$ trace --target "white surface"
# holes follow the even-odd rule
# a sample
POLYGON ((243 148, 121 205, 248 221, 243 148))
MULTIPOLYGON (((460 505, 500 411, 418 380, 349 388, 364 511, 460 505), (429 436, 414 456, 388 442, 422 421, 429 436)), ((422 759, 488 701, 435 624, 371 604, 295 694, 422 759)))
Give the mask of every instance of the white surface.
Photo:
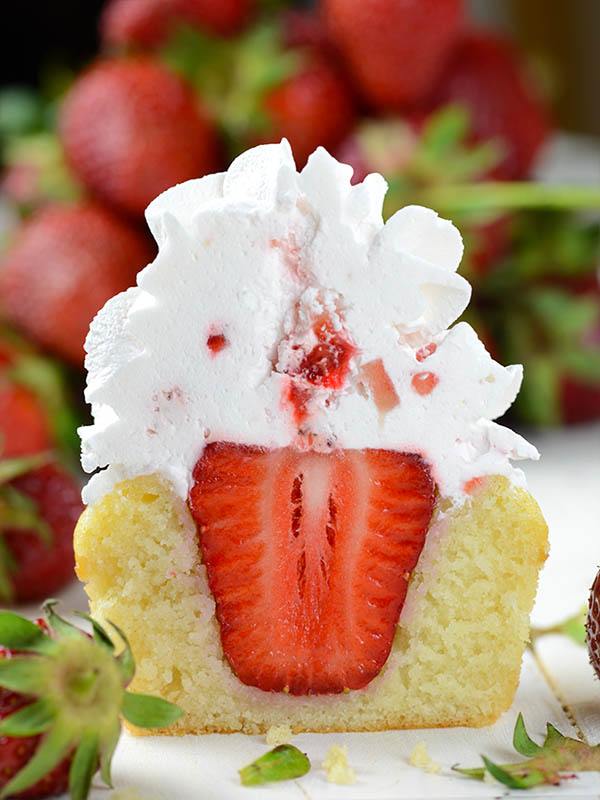
MULTIPOLYGON (((298 781, 252 789, 239 786, 237 770, 268 749, 263 738, 238 735, 171 738, 135 738, 124 734, 113 765, 116 788, 135 787, 144 800, 236 800, 240 798, 319 800, 396 800, 428 798, 491 798, 505 795, 503 787, 474 782, 451 773, 451 765, 477 766, 480 752, 500 761, 514 759, 511 744, 515 715, 522 710, 531 735, 541 737, 548 720, 566 734, 575 732, 561 704, 566 705, 579 730, 593 743, 600 741, 600 686, 588 664, 586 651, 561 637, 551 636, 538 641, 537 656, 552 686, 549 685, 530 653, 526 655, 521 683, 513 708, 496 725, 483 729, 404 731, 370 734, 309 734, 296 737, 293 742, 307 752, 313 765, 312 773, 298 781), (328 785, 320 766, 330 744, 345 743, 359 782, 351 787, 328 785), (408 764, 409 755, 418 741, 425 741, 433 759, 445 767, 442 775, 428 775, 408 764)), ((552 550, 541 580, 535 620, 538 624, 555 622, 581 607, 600 561, 600 424, 534 437, 543 459, 527 469, 531 489, 540 502, 550 525, 552 550)), ((588 772, 556 789, 550 786, 518 797, 600 797, 600 775, 588 772)), ((64 598, 70 608, 84 603, 80 587, 72 587, 64 598)), ((99 788, 93 791, 92 800, 107 800, 107 791, 99 788)))

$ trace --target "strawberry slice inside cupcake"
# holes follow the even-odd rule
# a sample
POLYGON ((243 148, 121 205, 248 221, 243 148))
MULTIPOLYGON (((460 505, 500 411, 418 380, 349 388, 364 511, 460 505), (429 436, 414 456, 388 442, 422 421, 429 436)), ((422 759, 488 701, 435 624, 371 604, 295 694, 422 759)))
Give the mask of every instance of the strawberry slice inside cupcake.
POLYGON ((207 446, 195 469, 189 504, 199 532, 199 543, 217 609, 223 651, 234 672, 243 683, 262 689, 299 695, 333 693, 363 688, 379 673, 388 658, 411 573, 421 553, 434 508, 434 486, 427 467, 418 456, 385 450, 339 450, 332 453, 301 452, 292 448, 269 449, 216 442, 207 446))

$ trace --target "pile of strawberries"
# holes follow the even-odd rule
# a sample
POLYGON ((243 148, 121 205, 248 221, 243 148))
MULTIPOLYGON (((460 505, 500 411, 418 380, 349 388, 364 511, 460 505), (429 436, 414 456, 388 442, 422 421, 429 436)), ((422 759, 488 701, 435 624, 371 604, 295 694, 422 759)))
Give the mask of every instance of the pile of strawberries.
POLYGON ((144 225, 143 210, 156 195, 173 184, 226 168, 234 156, 251 145, 288 138, 300 167, 319 144, 354 167, 356 181, 372 170, 381 171, 390 183, 386 214, 409 202, 421 202, 456 220, 468 245, 462 270, 475 286, 474 302, 469 318, 497 359, 527 364, 525 387, 516 410, 524 421, 545 425, 600 417, 600 296, 595 272, 600 238, 598 225, 581 221, 564 192, 538 210, 529 200, 531 169, 552 132, 548 109, 524 60, 507 39, 471 26, 461 0, 319 0, 311 10, 300 10, 281 0, 107 0, 99 22, 102 53, 48 102, 19 96, 11 117, 11 98, 0 95, 0 133, 4 166, 0 190, 23 220, 5 239, 0 255, 0 315, 43 350, 80 371, 83 363, 83 343, 91 318, 109 297, 131 285, 138 270, 153 258, 155 250, 144 225), (509 182, 516 190, 509 196, 496 190, 509 182), (478 200, 469 206, 469 190, 479 187, 478 200))

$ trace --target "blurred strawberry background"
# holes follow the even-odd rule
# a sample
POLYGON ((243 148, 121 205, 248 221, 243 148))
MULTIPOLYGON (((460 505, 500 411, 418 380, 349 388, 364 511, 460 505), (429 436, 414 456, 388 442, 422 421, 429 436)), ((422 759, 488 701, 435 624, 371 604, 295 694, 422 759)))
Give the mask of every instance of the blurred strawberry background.
POLYGON ((5 46, 0 111, 0 531, 0 597, 31 600, 21 587, 35 583, 39 598, 56 590, 56 568, 40 578, 34 570, 53 553, 72 575, 72 555, 60 549, 78 511, 67 467, 76 461, 76 426, 87 418, 82 402, 84 339, 91 318, 109 297, 131 285, 155 251, 142 216, 149 201, 169 185, 226 168, 234 156, 253 144, 289 138, 299 166, 319 144, 353 166, 356 181, 375 169, 390 182, 386 216, 407 203, 423 203, 457 222, 467 245, 461 270, 473 285, 474 299, 467 315, 493 356, 504 363, 525 363, 525 384, 513 411, 513 423, 556 427, 600 418, 600 291, 598 286, 600 185, 600 125, 598 41, 600 6, 593 0, 548 4, 540 0, 321 0, 303 5, 279 0, 58 0, 51 3, 22 3, 3 13, 4 42, 24 43, 22 54, 5 46), (60 520, 45 499, 49 480, 68 500, 60 520))

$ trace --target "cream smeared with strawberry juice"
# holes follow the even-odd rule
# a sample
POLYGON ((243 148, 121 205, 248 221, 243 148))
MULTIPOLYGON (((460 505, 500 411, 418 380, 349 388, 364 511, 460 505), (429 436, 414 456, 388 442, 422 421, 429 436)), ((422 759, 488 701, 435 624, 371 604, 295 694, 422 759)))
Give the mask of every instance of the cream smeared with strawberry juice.
POLYGON ((523 474, 511 466, 510 459, 538 458, 536 449, 515 433, 492 422, 513 403, 523 378, 521 366, 504 367, 494 362, 469 325, 462 322, 448 330, 470 301, 470 286, 456 271, 464 249, 457 228, 428 209, 414 206, 401 209, 384 224, 381 213, 387 183, 376 173, 357 186, 350 186, 351 169, 318 148, 300 174, 296 170, 288 143, 256 147, 236 159, 227 172, 178 185, 159 196, 147 209, 147 221, 159 245, 159 256, 138 275, 138 286, 110 300, 94 320, 86 343, 88 378, 86 398, 92 405, 94 425, 81 429, 84 470, 109 467, 93 476, 83 494, 87 503, 94 502, 121 479, 155 472, 167 478, 182 497, 188 497, 194 467, 207 443, 221 441, 270 447, 294 446, 326 452, 338 448, 383 448, 422 455, 442 495, 461 503, 477 477, 499 473, 523 484, 523 474))

